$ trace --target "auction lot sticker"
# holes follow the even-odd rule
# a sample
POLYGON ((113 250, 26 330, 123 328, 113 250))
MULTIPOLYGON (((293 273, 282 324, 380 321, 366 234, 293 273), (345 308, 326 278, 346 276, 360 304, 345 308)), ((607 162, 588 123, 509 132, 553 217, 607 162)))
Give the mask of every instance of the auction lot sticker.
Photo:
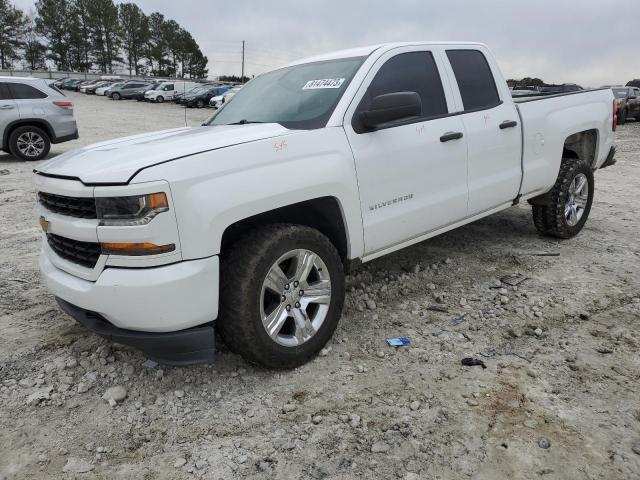
POLYGON ((341 87, 345 80, 345 78, 328 78, 326 79, 309 80, 303 87, 302 90, 319 89, 336 89, 341 87))

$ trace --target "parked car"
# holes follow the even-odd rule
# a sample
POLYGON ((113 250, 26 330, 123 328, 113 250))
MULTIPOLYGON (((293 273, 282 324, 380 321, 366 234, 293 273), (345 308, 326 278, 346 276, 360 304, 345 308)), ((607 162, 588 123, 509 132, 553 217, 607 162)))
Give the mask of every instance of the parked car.
POLYGON ((636 121, 640 121, 640 88, 634 87, 613 87, 612 90, 617 102, 617 108, 618 124, 624 124, 629 117, 633 117, 636 121))
POLYGON ((194 90, 185 96, 182 102, 184 104, 188 107, 202 108, 209 105, 211 98, 224 94, 231 87, 225 86, 205 86, 194 90))
POLYGON ((83 82, 85 80, 77 79, 69 79, 61 83, 60 89, 63 90, 75 90, 77 85, 83 82))
POLYGON ((89 86, 93 85, 101 81, 102 80, 96 79, 92 80, 88 80, 80 83, 76 85, 75 90, 79 92, 84 93, 85 89, 89 86))
POLYGON ((105 87, 105 88, 110 86, 117 82, 113 81, 101 81, 89 86, 88 86, 84 88, 84 93, 89 94, 96 94, 96 90, 99 88, 105 87))
POLYGON ((104 87, 100 87, 96 89, 96 95, 101 96, 105 96, 109 97, 111 92, 111 89, 121 87, 126 82, 117 82, 110 85, 104 87))
POLYGON ((184 100, 185 96, 189 95, 193 92, 203 87, 200 85, 198 85, 194 87, 185 92, 179 92, 175 94, 174 95, 172 101, 177 104, 182 104, 184 100))
POLYGON ((55 80, 53 83, 56 87, 56 88, 60 89, 64 81, 70 80, 69 77, 63 77, 55 80))
POLYGON ((635 79, 630 81, 625 85, 627 86, 636 87, 640 88, 640 79, 635 79))
POLYGON ((138 94, 140 89, 148 87, 150 83, 138 81, 129 81, 118 87, 111 87, 109 97, 114 100, 129 99, 134 98, 138 94))
POLYGON ((216 109, 222 107, 223 104, 231 99, 236 93, 242 89, 242 86, 237 86, 232 88, 231 88, 222 94, 211 98, 209 102, 210 106, 216 109))
POLYGON ((542 234, 564 239, 577 235, 586 223, 594 196, 594 170, 614 163, 615 100, 610 88, 514 101, 494 58, 482 44, 401 43, 372 46, 313 57, 254 78, 202 126, 167 130, 108 141, 60 156, 34 169, 39 214, 43 228, 40 267, 45 283, 63 310, 90 329, 118 343, 136 346, 157 362, 182 364, 213 361, 215 328, 231 349, 252 362, 272 368, 291 368, 302 364, 320 352, 337 327, 345 297, 345 270, 526 201, 532 202, 534 223, 542 234), (64 194, 64 209, 54 200, 64 194), (522 135, 531 128, 537 135, 522 135))
POLYGON ((0 133, 2 141, 1 149, 22 160, 40 160, 48 154, 51 143, 57 144, 78 138, 78 131, 73 112, 73 103, 66 98, 59 90, 48 85, 46 80, 34 78, 8 77, 0 77, 0 133))
POLYGON ((199 85, 195 82, 189 81, 170 81, 162 84, 155 89, 145 92, 145 100, 160 103, 173 99, 174 95, 178 93, 183 93, 199 85))
POLYGON ((161 85, 161 82, 152 82, 147 85, 147 86, 139 88, 137 92, 132 95, 132 99, 133 98, 139 101, 144 101, 144 95, 147 91, 152 90, 156 88, 160 85, 161 85))

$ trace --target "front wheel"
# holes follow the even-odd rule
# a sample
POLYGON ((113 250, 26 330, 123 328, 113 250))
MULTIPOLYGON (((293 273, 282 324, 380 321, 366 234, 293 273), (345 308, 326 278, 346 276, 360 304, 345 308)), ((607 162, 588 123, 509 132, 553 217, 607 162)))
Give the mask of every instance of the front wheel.
POLYGON ((198 100, 196 105, 198 109, 199 108, 203 108, 204 106, 204 101, 202 100, 198 100))
POLYGON ((165 99, 164 98, 163 96, 159 96, 156 98, 156 102, 159 103, 163 103, 165 99))
POLYGON ((33 126, 23 126, 15 129, 10 135, 8 144, 10 152, 16 157, 22 160, 31 161, 35 161, 43 159, 49 153, 50 147, 50 139, 48 134, 40 128, 33 126))
POLYGON ((111 97, 114 100, 120 100, 122 98, 120 94, 116 92, 117 93, 113 93, 111 97))
POLYGON ((285 224, 276 224, 257 228, 236 243, 222 259, 220 318, 215 322, 222 338, 229 348, 251 362, 270 368, 282 369, 293 368, 305 363, 317 354, 331 337, 337 326, 344 302, 344 274, 341 260, 336 249, 326 236, 314 229, 305 226, 285 224))
POLYGON ((594 175, 590 167, 584 162, 577 159, 566 158, 562 160, 560 171, 554 187, 547 195, 544 203, 532 205, 535 226, 539 232, 546 235, 564 239, 570 238, 578 234, 584 226, 588 218, 594 197, 594 175))

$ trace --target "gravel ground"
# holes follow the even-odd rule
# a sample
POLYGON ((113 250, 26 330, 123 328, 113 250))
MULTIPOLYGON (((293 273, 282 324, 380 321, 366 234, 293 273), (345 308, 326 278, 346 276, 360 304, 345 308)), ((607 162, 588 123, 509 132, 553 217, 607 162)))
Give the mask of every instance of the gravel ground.
MULTIPOLYGON (((60 311, 40 281, 37 268, 40 236, 33 210, 32 166, 0 154, 0 478, 208 478, 301 478, 510 479, 640 479, 640 249, 636 192, 639 187, 640 122, 619 127, 617 166, 597 172, 595 202, 585 230, 573 240, 558 241, 538 236, 533 226, 529 208, 520 206, 365 265, 350 277, 345 312, 333 340, 315 361, 290 372, 270 372, 250 365, 221 346, 214 365, 189 368, 145 367, 143 355, 123 346, 111 345, 84 330, 60 311), (412 341, 409 347, 386 347, 385 338, 405 335, 412 341), (464 357, 480 358, 487 367, 461 365, 464 357)), ((152 105, 74 95, 81 140, 52 147, 52 154, 99 140, 184 124, 184 110, 172 105, 152 105)), ((197 126, 211 111, 188 109, 188 124, 197 126)))

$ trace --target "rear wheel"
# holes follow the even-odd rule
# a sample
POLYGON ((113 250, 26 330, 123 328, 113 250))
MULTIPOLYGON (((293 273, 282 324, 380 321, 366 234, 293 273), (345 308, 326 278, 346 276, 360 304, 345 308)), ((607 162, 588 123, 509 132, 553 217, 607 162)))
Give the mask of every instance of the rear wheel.
POLYGON ((204 106, 204 101, 200 99, 199 99, 196 104, 197 108, 203 108, 204 106))
POLYGON ((257 228, 236 243, 227 257, 223 259, 221 278, 221 313, 215 324, 228 347, 250 361, 269 368, 287 369, 302 365, 318 353, 333 334, 340 317, 344 300, 344 275, 341 260, 335 248, 325 236, 316 230, 305 226, 284 224, 276 224, 257 228))
POLYGON ((546 235, 564 239, 573 237, 581 231, 589 216, 594 194, 594 179, 593 172, 587 164, 577 159, 566 158, 562 160, 560 171, 554 187, 547 195, 545 204, 534 204, 532 208, 534 223, 539 232, 546 235))
POLYGON ((19 159, 29 161, 35 161, 43 159, 49 153, 50 147, 50 139, 48 134, 40 128, 33 126, 23 126, 15 129, 11 134, 9 138, 9 148, 11 153, 19 159))

